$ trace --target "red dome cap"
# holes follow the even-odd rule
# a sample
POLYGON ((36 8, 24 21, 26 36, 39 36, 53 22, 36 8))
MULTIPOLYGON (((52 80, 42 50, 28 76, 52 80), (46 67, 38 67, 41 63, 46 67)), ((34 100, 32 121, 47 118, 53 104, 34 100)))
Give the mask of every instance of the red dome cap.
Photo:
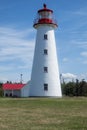
POLYGON ((53 10, 48 9, 46 5, 47 4, 43 4, 43 7, 45 8, 38 10, 38 13, 45 11, 53 13, 53 10))

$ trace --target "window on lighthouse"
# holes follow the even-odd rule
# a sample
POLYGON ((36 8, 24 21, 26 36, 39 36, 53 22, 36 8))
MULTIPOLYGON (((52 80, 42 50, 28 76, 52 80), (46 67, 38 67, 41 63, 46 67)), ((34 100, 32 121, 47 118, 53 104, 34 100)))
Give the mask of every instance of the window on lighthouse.
POLYGON ((47 34, 44 34, 44 40, 47 40, 48 39, 47 34))
POLYGON ((44 49, 44 54, 47 55, 48 55, 48 50, 46 49, 44 49))
POLYGON ((48 73, 48 67, 44 67, 44 73, 48 73))
POLYGON ((48 84, 46 82, 44 85, 44 91, 48 91, 48 84))

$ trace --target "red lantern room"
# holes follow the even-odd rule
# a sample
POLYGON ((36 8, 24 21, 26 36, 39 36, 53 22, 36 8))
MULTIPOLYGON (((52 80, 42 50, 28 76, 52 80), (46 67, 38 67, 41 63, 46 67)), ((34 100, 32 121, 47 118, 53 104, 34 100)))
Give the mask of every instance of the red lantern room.
POLYGON ((40 25, 45 24, 50 25, 54 27, 57 27, 58 26, 56 22, 53 18, 53 10, 48 9, 46 5, 47 4, 43 4, 43 9, 38 10, 38 15, 37 20, 36 18, 33 26, 35 28, 39 27, 37 26, 40 25))

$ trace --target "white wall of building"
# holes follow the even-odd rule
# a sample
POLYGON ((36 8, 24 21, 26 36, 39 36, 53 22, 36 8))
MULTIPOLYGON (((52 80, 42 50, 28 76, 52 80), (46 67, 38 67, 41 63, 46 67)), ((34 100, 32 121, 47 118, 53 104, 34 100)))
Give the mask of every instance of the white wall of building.
POLYGON ((6 96, 6 93, 9 97, 12 92, 12 90, 4 90, 4 96, 6 96))
POLYGON ((21 91, 19 90, 4 90, 4 96, 8 95, 8 97, 12 96, 17 97, 21 97, 21 91))
POLYGON ((17 89, 13 90, 4 90, 4 95, 5 97, 7 93, 8 97, 12 95, 12 96, 17 97, 29 97, 29 88, 30 82, 27 83, 27 84, 20 89, 16 90, 17 89))
POLYGON ((28 82, 21 90, 21 97, 29 97, 29 86, 30 82, 28 82))

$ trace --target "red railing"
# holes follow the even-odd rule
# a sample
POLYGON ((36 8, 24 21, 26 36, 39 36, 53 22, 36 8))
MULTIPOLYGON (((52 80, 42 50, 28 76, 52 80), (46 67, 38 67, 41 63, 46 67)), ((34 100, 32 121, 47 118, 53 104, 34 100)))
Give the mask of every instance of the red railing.
POLYGON ((34 25, 39 24, 53 24, 57 26, 58 26, 56 20, 52 19, 45 18, 39 19, 38 18, 34 20, 34 25))

